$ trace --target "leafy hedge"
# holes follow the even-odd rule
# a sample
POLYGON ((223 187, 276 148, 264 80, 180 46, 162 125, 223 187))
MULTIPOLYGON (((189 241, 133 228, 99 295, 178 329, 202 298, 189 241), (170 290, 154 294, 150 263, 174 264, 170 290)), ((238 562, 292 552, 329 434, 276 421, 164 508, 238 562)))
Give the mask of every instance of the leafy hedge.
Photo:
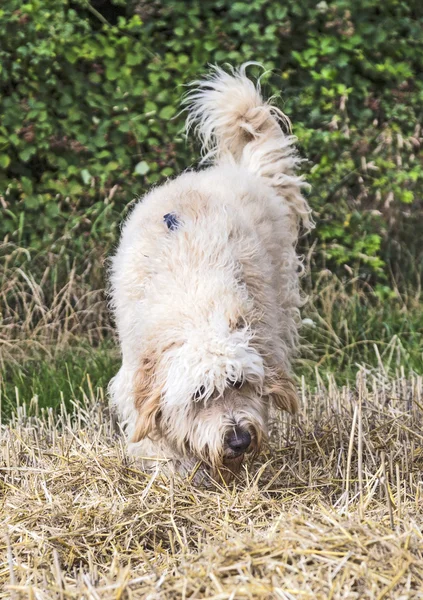
POLYGON ((320 266, 352 270, 382 283, 389 264, 405 246, 413 261, 421 260, 423 166, 420 153, 423 97, 423 23, 420 3, 403 0, 339 0, 332 2, 305 0, 193 1, 147 0, 127 1, 40 0, 5 0, 0 9, 0 184, 2 216, 0 234, 17 243, 39 249, 50 247, 59 240, 84 253, 99 245, 106 249, 115 240, 117 224, 131 199, 198 160, 196 149, 182 137, 183 115, 177 115, 182 85, 199 76, 209 63, 260 61, 273 72, 265 78, 267 94, 281 92, 280 104, 293 122, 312 186, 310 201, 317 216, 317 255, 320 266))

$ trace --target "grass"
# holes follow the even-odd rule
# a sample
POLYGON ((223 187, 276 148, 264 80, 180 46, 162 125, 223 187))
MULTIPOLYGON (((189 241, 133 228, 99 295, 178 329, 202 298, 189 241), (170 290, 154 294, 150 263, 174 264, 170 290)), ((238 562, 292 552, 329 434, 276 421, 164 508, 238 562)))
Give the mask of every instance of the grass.
POLYGON ((56 351, 80 344, 82 339, 91 345, 96 345, 111 333, 109 317, 105 300, 103 276, 105 267, 96 252, 84 257, 69 255, 63 242, 55 252, 51 250, 34 253, 5 242, 0 245, 0 367, 7 362, 18 363, 29 355, 34 356, 38 354, 52 357, 56 351))
POLYGON ((48 407, 57 408, 63 400, 69 408, 75 402, 82 391, 86 391, 90 381, 97 387, 106 388, 108 382, 117 370, 119 362, 119 355, 117 347, 108 340, 103 341, 98 347, 91 347, 81 340, 80 344, 70 348, 63 348, 51 354, 40 351, 29 353, 19 364, 6 360, 0 380, 0 400, 2 417, 10 417, 16 405, 28 402, 33 398, 37 396, 40 407, 48 407))
POLYGON ((326 270, 315 277, 303 315, 302 352, 294 367, 303 406, 297 421, 275 415, 269 448, 233 484, 201 489, 178 477, 169 480, 159 473, 145 473, 125 452, 124 443, 107 408, 106 385, 120 361, 107 309, 98 257, 89 256, 79 261, 63 260, 60 253, 31 256, 27 251, 7 245, 1 249, 6 260, 0 262, 0 392, 2 421, 0 444, 0 598, 63 599, 250 599, 423 599, 422 473, 423 463, 423 341, 422 304, 419 291, 399 292, 397 288, 383 298, 358 279, 342 281, 326 270))
POLYGON ((270 447, 234 484, 206 489, 195 488, 188 479, 164 479, 160 473, 144 473, 136 463, 128 459, 109 413, 103 388, 81 390, 71 413, 63 402, 56 411, 41 409, 35 400, 17 409, 8 424, 3 425, 1 439, 2 485, 0 560, 0 598, 151 599, 206 598, 221 599, 277 598, 288 599, 423 599, 422 468, 423 379, 419 376, 388 378, 383 371, 359 371, 355 387, 339 388, 333 378, 318 378, 308 385, 302 384, 302 414, 296 422, 278 417, 274 423, 270 447))
POLYGON ((356 278, 343 281, 326 270, 316 276, 310 291, 309 300, 304 309, 305 324, 302 330, 303 338, 302 359, 298 362, 303 374, 316 366, 322 371, 335 374, 339 384, 354 380, 358 365, 365 365, 384 369, 388 372, 393 372, 401 365, 405 365, 407 369, 420 372, 423 361, 423 342, 422 299, 419 289, 400 293, 395 286, 388 297, 380 297, 370 286, 356 278))
MULTIPOLYGON (((63 265, 58 255, 47 261, 45 256, 32 257, 22 250, 13 247, 0 271, 1 290, 0 335, 0 391, 3 414, 7 416, 16 404, 17 394, 23 403, 37 394, 40 406, 57 406, 63 397, 69 402, 86 382, 88 373, 94 386, 104 387, 118 367, 119 355, 102 286, 97 258, 89 255, 78 267, 69 262, 64 285, 60 285, 63 265)), ((380 298, 365 284, 356 279, 342 281, 327 270, 315 277, 308 301, 303 310, 302 349, 295 366, 297 380, 313 378, 316 366, 321 374, 334 374, 338 385, 354 381, 358 365, 382 369, 394 374, 402 364, 409 371, 420 372, 423 361, 423 339, 422 302, 418 291, 406 294, 395 291, 388 299, 380 298)))

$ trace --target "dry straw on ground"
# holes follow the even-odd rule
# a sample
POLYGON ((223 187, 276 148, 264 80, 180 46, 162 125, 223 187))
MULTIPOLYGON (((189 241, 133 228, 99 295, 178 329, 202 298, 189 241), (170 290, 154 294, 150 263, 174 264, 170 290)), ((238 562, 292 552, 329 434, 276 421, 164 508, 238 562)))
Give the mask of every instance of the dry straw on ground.
POLYGON ((188 481, 164 479, 160 474, 147 474, 125 456, 122 441, 109 416, 102 391, 91 391, 70 415, 63 408, 58 416, 49 411, 38 414, 35 399, 31 406, 19 408, 11 423, 2 426, 1 470, 0 598, 57 599, 171 599, 186 598, 241 599, 245 598, 318 599, 423 599, 422 471, 423 463, 423 378, 414 376, 390 379, 382 372, 372 374, 361 371, 354 389, 338 389, 333 382, 317 380, 317 391, 311 393, 303 386, 303 412, 298 422, 275 422, 270 450, 244 473, 241 481, 232 486, 198 490, 188 481))

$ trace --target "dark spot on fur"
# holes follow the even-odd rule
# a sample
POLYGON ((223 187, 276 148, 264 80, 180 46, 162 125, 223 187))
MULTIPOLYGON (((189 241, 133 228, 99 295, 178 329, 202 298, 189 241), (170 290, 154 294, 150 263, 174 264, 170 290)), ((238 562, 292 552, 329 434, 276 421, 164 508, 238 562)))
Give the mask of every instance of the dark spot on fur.
POLYGON ((174 213, 168 213, 164 215, 163 219, 167 226, 169 230, 173 231, 177 229, 179 225, 179 221, 174 213))

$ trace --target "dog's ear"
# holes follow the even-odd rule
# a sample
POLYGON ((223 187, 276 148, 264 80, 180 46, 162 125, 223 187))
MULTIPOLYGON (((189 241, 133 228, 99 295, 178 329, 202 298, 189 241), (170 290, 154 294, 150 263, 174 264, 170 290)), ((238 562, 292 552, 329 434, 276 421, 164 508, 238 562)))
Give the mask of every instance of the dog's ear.
POLYGON ((131 441, 135 443, 152 434, 156 428, 157 422, 157 418, 159 414, 161 393, 161 387, 156 386, 155 377, 155 362, 151 360, 144 360, 135 376, 134 387, 134 403, 138 413, 137 421, 133 437, 131 441))
POLYGON ((281 370, 273 373, 269 378, 266 386, 265 387, 265 393, 271 397, 274 403, 279 409, 284 410, 294 415, 298 410, 299 406, 299 402, 294 381, 284 373, 281 370))

